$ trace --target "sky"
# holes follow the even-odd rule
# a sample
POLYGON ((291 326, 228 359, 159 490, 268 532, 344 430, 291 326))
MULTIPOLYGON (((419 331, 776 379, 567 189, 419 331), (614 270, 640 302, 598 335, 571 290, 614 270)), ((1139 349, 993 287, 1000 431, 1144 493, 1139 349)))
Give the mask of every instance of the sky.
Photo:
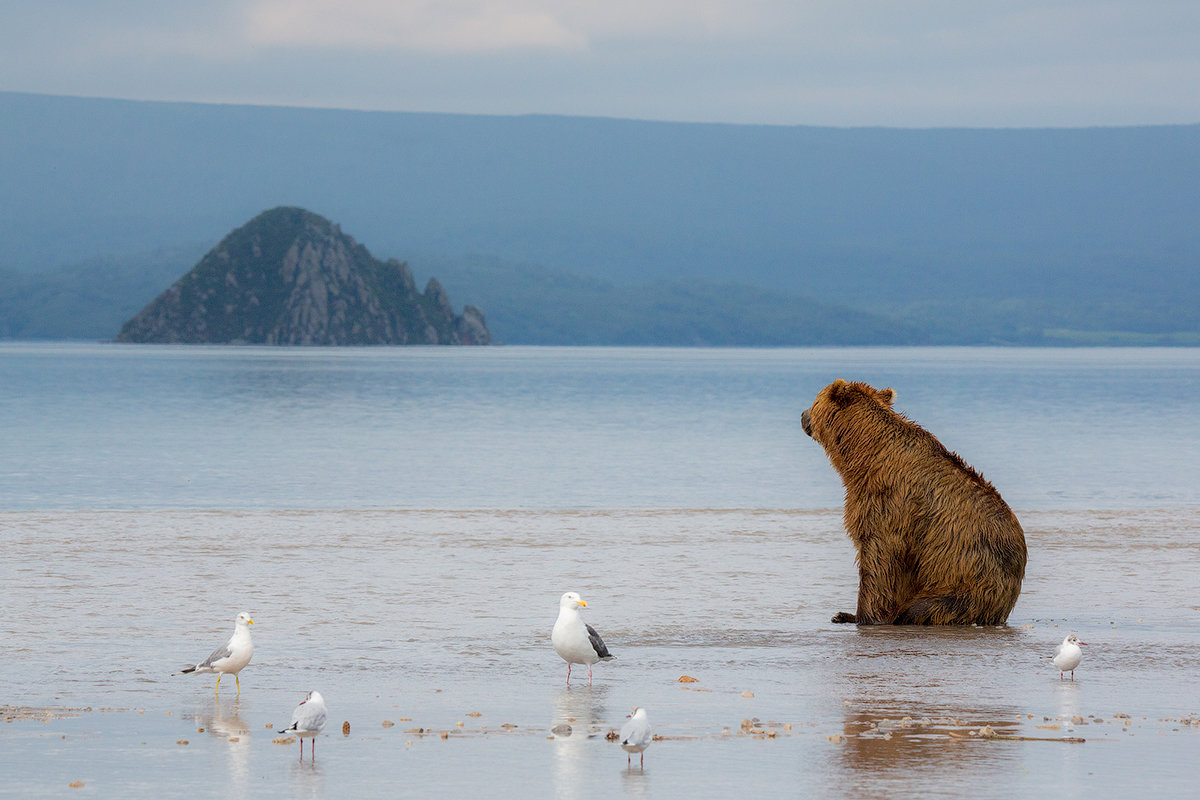
POLYGON ((1194 0, 549 0, 4 0, 0 6, 0 90, 133 99, 485 114, 547 114, 750 124, 917 127, 1061 127, 1200 123, 1200 2, 1194 0))

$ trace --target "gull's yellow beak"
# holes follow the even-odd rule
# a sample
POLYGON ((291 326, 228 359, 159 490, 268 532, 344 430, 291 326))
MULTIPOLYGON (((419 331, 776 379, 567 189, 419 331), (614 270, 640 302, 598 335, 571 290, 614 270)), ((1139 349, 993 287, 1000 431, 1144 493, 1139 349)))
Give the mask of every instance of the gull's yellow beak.
POLYGON ((254 624, 254 622, 251 618, 250 620, 247 620, 247 624, 252 625, 254 624))
POLYGON ((577 603, 582 607, 587 607, 587 603, 581 599, 577 603))

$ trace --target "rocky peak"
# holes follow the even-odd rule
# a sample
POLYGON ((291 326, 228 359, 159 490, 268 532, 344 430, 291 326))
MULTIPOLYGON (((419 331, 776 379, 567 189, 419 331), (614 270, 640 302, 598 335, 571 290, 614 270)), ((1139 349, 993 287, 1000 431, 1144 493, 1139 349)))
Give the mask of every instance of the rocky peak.
POLYGON ((437 279, 430 279, 424 294, 417 291, 409 266, 394 259, 381 262, 329 220, 300 208, 282 207, 264 212, 228 235, 190 271, 121 328, 117 342, 244 343, 321 345, 410 344, 489 344, 491 340, 482 312, 472 306, 458 317, 437 279))

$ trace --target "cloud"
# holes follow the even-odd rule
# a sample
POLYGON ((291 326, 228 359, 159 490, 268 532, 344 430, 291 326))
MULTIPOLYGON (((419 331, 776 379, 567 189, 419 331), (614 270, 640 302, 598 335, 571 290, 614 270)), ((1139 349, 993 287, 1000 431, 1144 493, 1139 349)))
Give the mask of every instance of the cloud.
POLYGON ((246 12, 245 36, 252 46, 386 49, 455 54, 523 49, 582 50, 598 39, 651 38, 690 40, 737 35, 760 22, 766 17, 755 10, 767 0, 656 0, 579 0, 570 4, 555 0, 316 0, 256 0, 246 12))
POLYGON ((499 4, 484 2, 428 2, 417 0, 260 0, 248 10, 245 33, 250 44, 258 46, 387 49, 456 53, 496 51, 521 48, 576 49, 586 46, 586 39, 546 11, 553 4, 527 1, 499 4))

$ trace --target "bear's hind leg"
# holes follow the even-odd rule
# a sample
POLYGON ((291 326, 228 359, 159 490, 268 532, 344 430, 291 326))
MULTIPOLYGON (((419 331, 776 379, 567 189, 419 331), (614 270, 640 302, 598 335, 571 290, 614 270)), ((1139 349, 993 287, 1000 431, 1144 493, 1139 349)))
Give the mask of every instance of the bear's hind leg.
POLYGON ((977 621, 970 618, 971 607, 970 598, 960 595, 947 595, 918 597, 896 617, 895 624, 910 625, 941 625, 970 624, 977 621))

